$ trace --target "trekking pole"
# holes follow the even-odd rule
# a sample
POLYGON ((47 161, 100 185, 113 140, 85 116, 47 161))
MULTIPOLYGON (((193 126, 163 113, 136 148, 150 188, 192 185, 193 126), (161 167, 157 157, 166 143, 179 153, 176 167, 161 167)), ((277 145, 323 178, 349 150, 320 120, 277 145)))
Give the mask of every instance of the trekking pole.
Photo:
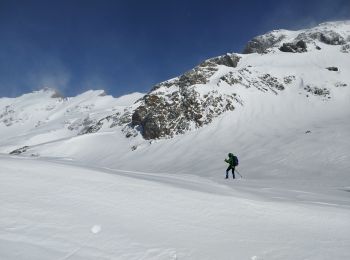
POLYGON ((242 175, 237 171, 239 170, 235 170, 241 178, 243 178, 242 175))

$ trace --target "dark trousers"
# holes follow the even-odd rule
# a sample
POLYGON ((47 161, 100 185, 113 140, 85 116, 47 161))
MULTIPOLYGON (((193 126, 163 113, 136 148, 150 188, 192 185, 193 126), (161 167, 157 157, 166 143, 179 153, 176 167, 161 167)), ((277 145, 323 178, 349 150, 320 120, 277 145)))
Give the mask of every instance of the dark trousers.
POLYGON ((226 172, 226 178, 228 178, 228 173, 232 168, 232 173, 233 179, 235 179, 235 175, 234 170, 235 172, 235 167, 230 165, 227 169, 226 172))

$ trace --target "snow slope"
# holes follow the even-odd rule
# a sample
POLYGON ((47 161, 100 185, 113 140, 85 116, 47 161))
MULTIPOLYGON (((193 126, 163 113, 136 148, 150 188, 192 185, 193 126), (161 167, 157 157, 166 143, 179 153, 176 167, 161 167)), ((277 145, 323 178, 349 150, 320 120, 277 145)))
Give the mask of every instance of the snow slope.
POLYGON ((124 111, 125 107, 129 106, 138 99, 144 95, 140 93, 135 93, 118 98, 114 98, 105 94, 103 90, 88 91, 75 97, 64 98, 58 95, 56 91, 52 89, 45 89, 26 94, 16 98, 0 98, 0 111, 1 152, 9 153, 15 149, 28 145, 36 145, 69 138, 77 136, 82 129, 91 123, 102 117, 118 112, 124 111))
POLYGON ((289 202, 265 200, 238 192, 226 186, 220 185, 203 178, 196 178, 180 175, 133 173, 114 170, 81 168, 76 166, 42 160, 0 157, 0 171, 1 180, 0 189, 2 209, 0 215, 0 259, 194 259, 349 259, 350 233, 349 206, 316 204, 297 205, 293 199, 289 202))
MULTIPOLYGON (((277 30, 262 36, 264 53, 237 54, 239 61, 236 67, 217 64, 201 67, 191 75, 205 82, 187 86, 199 104, 205 104, 205 95, 212 95, 225 105, 226 97, 231 96, 235 110, 222 110, 217 114, 211 112, 213 107, 204 107, 204 117, 214 119, 209 123, 197 128, 195 121, 187 120, 189 126, 184 133, 153 140, 144 140, 140 127, 131 127, 129 121, 133 112, 145 104, 144 95, 136 93, 125 97, 115 98, 106 95, 101 91, 90 91, 73 98, 52 98, 53 90, 43 90, 12 99, 0 98, 0 195, 1 199, 0 224, 0 258, 9 259, 288 259, 348 259, 350 255, 350 173, 350 58, 346 48, 350 40, 350 21, 323 24, 311 29, 296 31, 277 30), (224 180, 227 152, 234 152, 240 159, 238 170, 244 179, 224 180), (300 39, 300 33, 308 45, 307 51, 298 53, 279 51, 282 43, 292 43, 300 39), (9 152, 28 145, 20 155, 10 157, 9 152), (338 34, 346 42, 340 44, 338 34), (331 38, 334 44, 326 43, 331 38)), ((181 89, 179 77, 160 84, 147 94, 166 102, 176 102, 167 98, 181 89)), ((155 111, 161 115, 169 110, 155 111)))

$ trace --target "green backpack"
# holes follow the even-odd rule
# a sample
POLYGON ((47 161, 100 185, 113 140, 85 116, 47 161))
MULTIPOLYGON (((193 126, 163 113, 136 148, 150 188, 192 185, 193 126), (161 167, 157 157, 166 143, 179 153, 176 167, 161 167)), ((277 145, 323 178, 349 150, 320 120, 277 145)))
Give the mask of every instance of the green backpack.
POLYGON ((233 156, 232 160, 233 158, 233 166, 238 166, 239 162, 237 156, 233 156))

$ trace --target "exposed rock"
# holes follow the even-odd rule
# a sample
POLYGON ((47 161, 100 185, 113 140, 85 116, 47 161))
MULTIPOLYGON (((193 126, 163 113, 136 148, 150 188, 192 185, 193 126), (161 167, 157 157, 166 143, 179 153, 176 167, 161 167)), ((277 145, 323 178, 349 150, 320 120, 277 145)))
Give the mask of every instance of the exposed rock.
POLYGON ((237 65, 240 59, 240 57, 235 54, 228 54, 224 55, 212 58, 205 61, 198 66, 204 67, 208 66, 223 65, 229 67, 237 67, 237 65))
MULTIPOLYGON (((235 73, 231 72, 221 77, 220 81, 224 82, 232 86, 238 84, 244 86, 248 88, 254 87, 263 92, 271 91, 276 94, 280 91, 285 89, 284 83, 289 84, 296 79, 294 76, 288 76, 284 78, 282 83, 278 78, 274 77, 269 74, 262 74, 256 71, 255 70, 253 74, 248 68, 242 68, 235 73), (283 82, 287 80, 288 83, 283 82)), ((240 103, 238 99, 237 102, 240 103)))
MULTIPOLYGON (((275 51, 273 48, 279 46, 282 48, 281 51, 292 52, 297 52, 294 43, 299 41, 303 41, 306 43, 311 43, 315 44, 315 48, 318 50, 322 49, 316 44, 318 43, 314 40, 330 45, 343 45, 350 41, 350 37, 344 33, 339 33, 332 29, 337 27, 330 23, 328 24, 321 24, 318 26, 310 29, 304 30, 295 37, 293 37, 290 31, 278 30, 270 32, 266 34, 255 37, 248 42, 245 47, 243 51, 244 54, 255 53, 259 53, 261 54, 275 51), (289 38, 289 41, 293 43, 288 43, 284 46, 280 46, 282 41, 287 38, 289 38)), ((306 46, 305 47, 299 46, 306 51, 306 46)))
POLYGON ((116 126, 122 126, 126 124, 130 124, 132 120, 132 112, 126 109, 123 114, 119 113, 119 112, 111 116, 112 121, 112 125, 111 123, 110 128, 112 128, 116 126))
POLYGON ((2 111, 0 111, 0 121, 8 127, 12 126, 12 125, 17 123, 21 123, 26 120, 27 120, 29 116, 25 113, 20 116, 16 112, 14 108, 14 105, 11 104, 4 107, 2 111))
POLYGON ((282 41, 285 37, 284 35, 277 36, 272 33, 269 33, 269 34, 258 36, 249 41, 246 45, 243 51, 244 54, 257 53, 265 53, 268 49, 273 47, 275 46, 282 41))
POLYGON ((221 81, 223 81, 232 86, 236 84, 241 83, 242 79, 243 78, 239 75, 236 77, 233 72, 229 72, 229 73, 221 77, 220 78, 221 81))
POLYGON ((339 33, 329 30, 327 31, 310 31, 304 32, 300 34, 296 37, 296 40, 303 40, 307 42, 311 42, 313 40, 317 40, 323 43, 330 45, 340 45, 345 44, 345 40, 339 33))
POLYGON ((217 70, 206 71, 202 71, 198 69, 194 69, 186 73, 179 77, 179 80, 178 85, 181 87, 186 87, 197 84, 204 84, 208 83, 208 78, 214 74, 217 70))
POLYGON ((70 107, 66 109, 65 114, 74 114, 84 112, 88 112, 92 110, 94 108, 95 104, 91 103, 92 104, 77 105, 73 107, 70 107))
POLYGON ((126 138, 134 137, 139 136, 137 135, 141 132, 139 128, 138 130, 138 127, 130 127, 131 125, 131 123, 127 125, 122 128, 122 132, 124 133, 126 138))
POLYGON ((335 84, 335 87, 347 87, 347 84, 346 83, 338 82, 335 84))
POLYGON ((9 154, 14 155, 18 155, 25 152, 29 149, 29 146, 24 146, 22 147, 17 149, 10 152, 9 154))
POLYGON ((329 89, 325 88, 312 87, 308 85, 303 89, 310 93, 314 95, 319 96, 327 97, 331 94, 330 93, 329 89))
POLYGON ((335 32, 331 31, 326 31, 328 32, 316 33, 311 36, 318 39, 322 42, 331 45, 340 45, 345 44, 345 41, 343 37, 339 34, 335 32))
POLYGON ((102 128, 104 119, 99 120, 97 123, 90 122, 92 123, 87 124, 78 134, 80 135, 92 133, 96 133, 97 132, 102 128))
POLYGON ((240 59, 239 55, 233 54, 228 54, 206 60, 193 69, 174 79, 167 81, 161 83, 154 86, 151 91, 157 90, 162 87, 168 88, 174 86, 174 85, 182 88, 190 86, 197 84, 205 84, 209 82, 210 77, 214 75, 214 74, 218 69, 217 65, 222 65, 230 67, 236 67, 240 59))
MULTIPOLYGON (((210 79, 218 69, 218 66, 236 67, 240 59, 239 55, 233 54, 228 54, 206 60, 193 69, 174 79, 160 83, 153 87, 151 92, 137 102, 141 104, 133 111, 131 118, 130 128, 139 131, 145 139, 154 139, 172 136, 176 134, 180 134, 193 128, 200 127, 212 121, 212 119, 225 111, 234 109, 233 103, 237 99, 233 96, 225 95, 223 96, 213 92, 210 93, 203 99, 196 90, 194 86, 208 83, 210 79), (213 106, 211 111, 207 111, 209 106, 213 106), (171 87, 172 91, 166 91, 171 87)), ((136 133, 129 129, 124 129, 128 137, 132 136, 136 133)))
POLYGON ((96 121, 89 118, 89 116, 88 116, 83 119, 79 119, 69 124, 68 129, 72 131, 77 131, 82 128, 87 128, 91 125, 95 124, 96 122, 96 121))
MULTIPOLYGON (((285 88, 282 83, 279 82, 277 78, 270 75, 270 74, 266 74, 261 77, 260 78, 262 82, 272 90, 276 89, 281 91, 282 90, 286 89, 285 88)), ((276 93, 275 90, 274 92, 276 93)))
POLYGON ((307 47, 306 43, 302 40, 297 41, 299 42, 293 43, 283 43, 283 44, 279 49, 280 51, 285 52, 300 53, 305 52, 307 51, 307 47))
POLYGON ((138 127, 140 131, 145 139, 155 139, 165 137, 170 137, 177 134, 181 134, 193 128, 197 128, 209 123, 216 117, 226 111, 234 109, 235 96, 221 95, 217 92, 210 92, 204 97, 200 97, 200 94, 192 87, 190 88, 181 88, 177 91, 173 92, 171 96, 166 99, 160 95, 147 95, 143 101, 143 104, 136 109, 132 117, 131 127, 138 127))
POLYGON ((7 126, 11 126, 13 121, 14 121, 14 116, 15 112, 12 106, 9 105, 5 106, 5 107, 0 115, 0 120, 7 126))
MULTIPOLYGON (((130 124, 132 120, 131 121, 132 113, 127 109, 125 109, 124 113, 117 112, 114 114, 103 118, 97 121, 98 122, 86 120, 82 125, 84 126, 82 130, 79 133, 79 135, 94 133, 98 132, 104 125, 109 123, 111 129, 112 128, 118 126, 122 126, 128 124, 130 124)), ((132 135, 130 134, 129 138, 132 135)))
POLYGON ((328 69, 330 71, 338 71, 338 68, 336 67, 329 67, 325 68, 328 69))
POLYGON ((289 76, 287 76, 283 78, 284 83, 286 84, 290 84, 294 81, 296 77, 293 75, 289 76))
POLYGON ((344 53, 350 53, 350 44, 344 44, 346 45, 342 45, 340 51, 344 53))

